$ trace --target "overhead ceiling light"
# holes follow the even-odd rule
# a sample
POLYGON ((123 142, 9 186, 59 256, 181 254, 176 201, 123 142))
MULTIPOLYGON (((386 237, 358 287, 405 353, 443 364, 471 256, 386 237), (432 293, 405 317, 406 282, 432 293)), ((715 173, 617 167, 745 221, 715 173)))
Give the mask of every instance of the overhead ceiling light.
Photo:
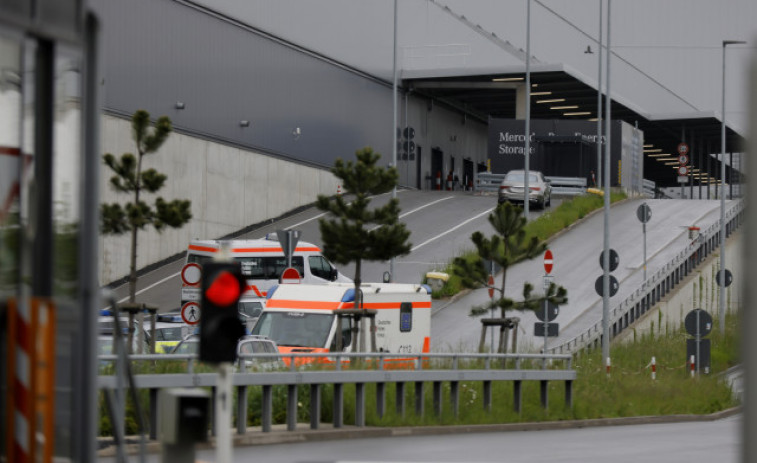
POLYGON ((647 144, 643 145, 643 148, 649 148, 655 146, 652 144, 647 144))
POLYGON ((540 91, 538 92, 531 92, 532 97, 533 96, 550 95, 553 93, 550 91, 540 91))
POLYGON ((550 103, 563 102, 566 100, 563 98, 558 98, 556 99, 552 99, 538 100, 535 102, 539 104, 546 103, 550 103))
POLYGON ((582 116, 589 115, 592 113, 589 111, 583 111, 579 112, 566 112, 562 114, 565 116, 582 116))
POLYGON ((578 109, 578 105, 567 105, 563 106, 553 106, 549 108, 552 110, 557 110, 574 109, 578 109))
POLYGON ((598 118, 591 118, 587 120, 590 122, 594 122, 598 121, 598 118))
POLYGON ((646 153, 660 152, 663 150, 661 149, 644 149, 643 152, 646 153))
POLYGON ((669 154, 667 153, 657 153, 653 154, 649 154, 647 155, 648 157, 657 158, 669 156, 669 154))
POLYGON ((525 79, 522 77, 511 77, 509 78, 495 78, 491 80, 494 82, 507 82, 518 81, 522 81, 525 79))
POLYGON ((678 161, 678 158, 674 156, 670 156, 669 154, 665 154, 663 155, 658 155, 660 156, 665 156, 663 157, 652 156, 655 157, 659 161, 678 161))
POLYGON ((677 162, 665 162, 665 165, 670 166, 677 166, 680 164, 677 162))

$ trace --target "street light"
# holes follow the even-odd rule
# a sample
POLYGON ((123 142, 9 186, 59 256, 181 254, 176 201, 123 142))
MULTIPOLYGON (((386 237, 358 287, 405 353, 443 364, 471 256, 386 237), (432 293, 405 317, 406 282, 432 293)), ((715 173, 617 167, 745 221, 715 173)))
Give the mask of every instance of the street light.
POLYGON ((726 138, 726 130, 725 109, 726 99, 725 94, 726 88, 725 69, 726 48, 728 45, 741 44, 745 44, 745 41, 725 40, 722 43, 722 101, 721 124, 721 189, 720 193, 721 197, 720 224, 720 273, 719 284, 720 288, 719 307, 719 318, 720 330, 721 336, 725 331, 725 228, 725 181, 726 169, 725 164, 726 138))

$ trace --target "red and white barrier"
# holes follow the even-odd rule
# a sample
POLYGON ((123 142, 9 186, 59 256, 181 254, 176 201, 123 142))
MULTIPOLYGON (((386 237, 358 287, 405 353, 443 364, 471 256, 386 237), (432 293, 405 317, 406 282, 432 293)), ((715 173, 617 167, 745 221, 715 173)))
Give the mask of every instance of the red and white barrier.
POLYGON ((606 362, 606 373, 608 377, 610 376, 611 368, 611 362, 610 357, 607 357, 606 362))
POLYGON ((695 373, 696 368, 695 357, 696 356, 692 355, 690 357, 690 370, 692 379, 694 377, 696 372, 695 373))

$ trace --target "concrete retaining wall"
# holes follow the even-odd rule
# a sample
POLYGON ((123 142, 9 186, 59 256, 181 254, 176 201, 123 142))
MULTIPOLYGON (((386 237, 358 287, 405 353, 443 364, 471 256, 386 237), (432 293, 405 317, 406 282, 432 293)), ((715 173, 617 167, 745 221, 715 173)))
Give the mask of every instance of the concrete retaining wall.
MULTIPOLYGON (((700 308, 708 312, 714 321, 718 321, 719 299, 719 288, 715 278, 720 265, 720 252, 716 249, 703 264, 699 266, 677 286, 676 290, 665 296, 628 329, 622 330, 613 342, 626 342, 638 339, 654 330, 654 334, 665 334, 681 327, 685 316, 693 309, 700 308)), ((726 268, 730 270, 733 276, 733 282, 726 290, 726 311, 741 310, 743 301, 742 240, 743 231, 737 230, 726 241, 726 268)))
MULTIPOLYGON (((221 237, 313 202, 318 194, 335 195, 340 181, 327 170, 302 165, 251 151, 228 146, 178 133, 172 133, 157 153, 145 156, 143 169, 154 168, 168 176, 166 184, 158 194, 167 200, 191 199, 193 219, 181 229, 166 229, 161 234, 151 229, 139 232, 137 268, 142 268, 185 250, 189 240, 196 238, 212 239, 221 237)), ((101 255, 100 282, 106 284, 126 276, 129 268, 130 240, 129 234, 118 236, 102 236, 99 243, 101 255)), ((135 147, 131 137, 130 120, 105 115, 102 120, 102 153, 110 152, 118 157, 125 152, 135 152, 135 147)), ((116 194, 108 183, 113 174, 103 163, 101 171, 101 202, 126 202, 133 199, 126 194, 116 194)), ((150 203, 155 199, 148 196, 146 200, 150 203)))

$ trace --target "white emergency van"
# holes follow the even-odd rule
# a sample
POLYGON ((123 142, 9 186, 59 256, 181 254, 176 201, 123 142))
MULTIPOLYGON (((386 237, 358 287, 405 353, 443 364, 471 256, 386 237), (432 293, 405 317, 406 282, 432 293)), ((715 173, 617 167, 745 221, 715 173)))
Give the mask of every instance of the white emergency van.
POLYGON ((359 332, 355 328, 356 320, 366 320, 371 317, 361 316, 353 284, 331 283, 323 285, 299 284, 282 284, 270 290, 264 310, 251 333, 266 336, 274 340, 282 353, 314 352, 319 353, 342 351, 352 352, 369 351, 409 354, 428 353, 430 348, 431 290, 427 285, 385 283, 367 283, 361 285, 362 309, 370 309, 375 315, 375 330, 371 331, 367 322, 359 332), (356 339, 355 333, 366 333, 363 340, 356 339), (375 333, 375 339, 371 340, 371 333, 375 333))
MULTIPOLYGON (((263 239, 237 240, 192 240, 188 246, 185 266, 181 273, 182 286, 181 291, 181 305, 193 301, 198 302, 200 298, 201 268, 203 263, 210 262, 225 245, 232 259, 241 263, 242 274, 247 278, 247 288, 242 300, 251 307, 257 303, 264 303, 269 288, 278 284, 282 273, 287 267, 287 261, 282 248, 274 233, 263 239)), ((302 283, 323 284, 330 282, 349 282, 353 281, 343 275, 323 256, 319 247, 311 243, 300 241, 296 246, 292 258, 292 267, 298 270, 302 283)), ((252 317, 256 316, 245 311, 245 315, 252 317)))

